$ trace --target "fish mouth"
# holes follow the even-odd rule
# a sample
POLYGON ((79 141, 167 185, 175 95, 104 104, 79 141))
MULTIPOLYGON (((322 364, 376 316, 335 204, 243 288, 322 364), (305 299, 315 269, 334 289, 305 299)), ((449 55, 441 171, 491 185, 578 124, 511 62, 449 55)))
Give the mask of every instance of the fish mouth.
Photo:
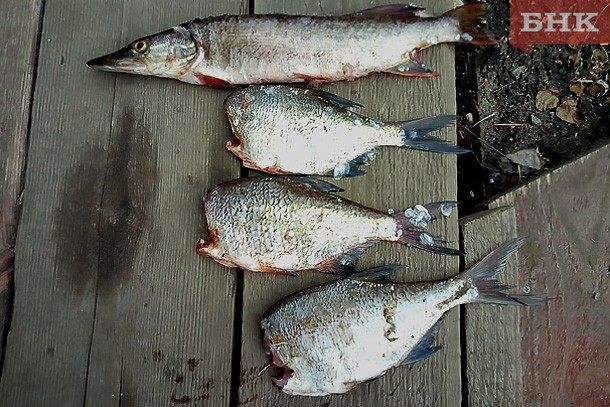
POLYGON ((271 378, 274 384, 282 389, 287 385, 289 380, 294 374, 294 370, 287 366, 285 364, 277 354, 272 349, 270 340, 266 334, 266 330, 263 325, 262 329, 264 340, 264 345, 265 353, 271 356, 271 364, 273 365, 274 373, 271 378))
POLYGON ((271 378, 274 384, 277 386, 282 389, 287 385, 290 378, 294 375, 294 371, 291 369, 287 367, 277 368, 276 366, 277 373, 271 378))
POLYGON ((130 55, 130 48, 126 47, 115 52, 86 61, 88 66, 94 69, 103 71, 112 72, 134 73, 141 65, 134 57, 130 55))

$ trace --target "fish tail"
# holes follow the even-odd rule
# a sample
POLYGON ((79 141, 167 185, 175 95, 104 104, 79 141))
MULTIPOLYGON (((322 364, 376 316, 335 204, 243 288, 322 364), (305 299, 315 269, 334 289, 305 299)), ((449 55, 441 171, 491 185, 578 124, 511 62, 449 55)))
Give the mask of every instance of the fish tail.
POLYGON ((511 287, 500 282, 493 277, 501 272, 510 256, 517 252, 522 245, 524 240, 523 238, 518 238, 507 241, 490 253, 479 262, 469 269, 459 275, 458 278, 467 282, 477 291, 476 296, 467 302, 472 302, 503 305, 524 305, 529 306, 543 304, 549 301, 551 298, 527 295, 509 294, 503 292, 511 287))
POLYGON ((448 18, 458 22, 461 31, 460 40, 464 42, 480 45, 489 45, 494 44, 498 41, 492 35, 480 27, 484 25, 487 14, 488 4, 481 2, 476 2, 465 5, 452 10, 444 14, 441 18, 448 18))
POLYGON ((422 250, 437 254, 446 255, 464 255, 462 251, 450 248, 443 245, 448 242, 440 240, 429 234, 423 231, 421 227, 414 226, 412 217, 405 215, 405 212, 401 211, 392 215, 397 222, 398 226, 397 231, 398 238, 397 239, 398 242, 408 246, 412 246, 422 250))
POLYGON ((434 131, 453 125, 456 119, 456 115, 441 115, 408 121, 399 122, 395 123, 402 128, 402 146, 408 148, 425 151, 449 154, 460 154, 469 152, 470 150, 460 148, 454 145, 450 142, 430 135, 427 133, 434 131))

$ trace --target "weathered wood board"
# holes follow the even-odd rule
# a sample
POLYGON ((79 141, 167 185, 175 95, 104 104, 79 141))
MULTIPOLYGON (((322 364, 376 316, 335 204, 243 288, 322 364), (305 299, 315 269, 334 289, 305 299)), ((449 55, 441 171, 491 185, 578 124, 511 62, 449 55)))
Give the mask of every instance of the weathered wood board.
POLYGON ((0 62, 0 75, 2 79, 0 87, 0 359, 2 361, 5 337, 8 328, 11 294, 9 287, 13 266, 14 249, 17 226, 20 196, 23 185, 23 172, 25 164, 30 108, 38 49, 37 43, 41 8, 41 1, 24 2, 12 0, 3 1, 0 17, 0 30, 2 41, 0 45, 0 62))
POLYGON ((519 257, 519 286, 556 298, 546 307, 533 307, 521 310, 520 321, 523 395, 522 406, 551 406, 564 405, 595 406, 610 405, 610 312, 610 181, 610 144, 593 152, 491 202, 490 207, 510 205, 515 207, 517 234, 529 238, 519 257))
MULTIPOLYGON (((522 406, 521 356, 520 352, 521 338, 519 330, 520 307, 492 306, 484 304, 470 304, 463 307, 462 316, 464 322, 466 354, 462 354, 462 363, 466 364, 467 399, 469 406, 522 406)), ((515 212, 512 207, 504 207, 479 213, 460 219, 464 251, 467 253, 465 267, 470 268, 505 241, 516 237, 515 212)), ((514 285, 518 280, 517 255, 510 259, 502 273, 498 275, 498 280, 508 285, 514 285)), ((510 292, 519 292, 520 286, 510 292)))
POLYGON ((164 80, 91 71, 85 63, 88 59, 110 51, 139 36, 150 34, 202 15, 247 12, 243 1, 184 3, 173 1, 81 2, 61 1, 46 3, 41 45, 39 73, 34 100, 24 205, 17 239, 14 313, 0 389, 0 405, 169 405, 179 403, 227 405, 230 395, 232 323, 234 313, 235 273, 195 254, 195 243, 204 231, 201 200, 206 189, 215 184, 239 176, 239 162, 223 150, 228 128, 220 107, 226 92, 164 80))
MULTIPOLYGON (((260 320, 265 310, 280 298, 299 290, 332 278, 315 272, 303 272, 299 278, 249 273, 244 274, 242 356, 240 372, 239 404, 253 406, 281 405, 338 406, 370 405, 373 401, 378 406, 400 405, 441 406, 458 404, 461 397, 458 311, 454 310, 444 319, 438 342, 444 345, 443 351, 426 360, 413 366, 393 370, 380 379, 360 386, 344 395, 315 398, 289 397, 273 385, 270 378, 272 368, 260 376, 259 372, 269 361, 263 350, 260 328, 260 320)), ((369 206, 381 209, 403 209, 415 204, 456 199, 456 163, 454 157, 388 148, 383 149, 367 171, 365 176, 336 183, 346 189, 344 196, 369 206)), ((450 114, 455 112, 454 57, 452 47, 443 45, 421 52, 421 59, 443 76, 431 79, 405 78, 388 75, 376 75, 350 82, 324 86, 324 89, 363 104, 362 113, 383 120, 401 120, 436 114, 450 114)), ((406 264, 411 267, 396 278, 408 281, 435 279, 458 273, 458 259, 436 256, 397 245, 379 244, 370 249, 361 262, 361 267, 390 263, 406 264)), ((282 1, 255 1, 255 13, 323 14, 328 15, 349 13, 373 6, 370 2, 360 1, 325 3, 310 1, 286 3, 282 1)), ((457 217, 455 213, 449 220, 438 220, 432 228, 432 233, 458 243, 457 217)), ((431 14, 439 14, 455 6, 450 1, 434 2, 420 2, 422 6, 429 6, 431 14)), ((436 134, 455 141, 454 130, 448 129, 436 134)))

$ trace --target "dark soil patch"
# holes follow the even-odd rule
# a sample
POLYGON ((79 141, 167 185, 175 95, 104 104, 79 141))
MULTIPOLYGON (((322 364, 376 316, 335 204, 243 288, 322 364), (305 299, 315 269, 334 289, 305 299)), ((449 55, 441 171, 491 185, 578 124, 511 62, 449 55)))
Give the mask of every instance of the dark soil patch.
POLYGON ((457 49, 457 91, 458 113, 462 118, 458 131, 458 143, 475 151, 458 159, 458 175, 460 214, 476 212, 478 206, 492 196, 499 194, 549 169, 555 168, 585 153, 610 138, 610 91, 605 93, 604 84, 610 81, 609 47, 597 45, 537 45, 530 56, 509 44, 509 0, 490 1, 488 29, 500 38, 499 44, 492 46, 459 45, 457 49), (527 148, 537 149, 545 167, 537 172, 515 166, 516 173, 511 173, 500 162, 505 155, 527 148), (540 110, 536 108, 536 95, 542 91, 551 91, 561 105, 566 100, 574 100, 577 107, 568 109, 572 116, 577 115, 576 124, 560 119, 556 107, 540 110))

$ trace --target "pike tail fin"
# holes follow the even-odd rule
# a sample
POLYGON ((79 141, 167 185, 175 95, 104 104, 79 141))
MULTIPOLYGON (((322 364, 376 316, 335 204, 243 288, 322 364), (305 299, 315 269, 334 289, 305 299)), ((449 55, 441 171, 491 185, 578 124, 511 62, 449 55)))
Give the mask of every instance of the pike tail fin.
POLYGON ((396 220, 397 226, 396 232, 398 236, 397 241, 408 246, 412 246, 432 253, 444 255, 464 255, 462 251, 450 248, 443 245, 448 242, 437 239, 424 231, 430 221, 432 221, 437 215, 448 216, 451 214, 451 209, 454 205, 454 202, 438 202, 424 206, 420 205, 393 214, 392 217, 396 220))
POLYGON ((427 133, 451 126, 455 123, 456 116, 452 115, 441 115, 408 121, 399 122, 395 123, 403 129, 402 142, 402 146, 408 148, 425 151, 449 154, 460 154, 469 152, 470 150, 460 148, 454 145, 450 142, 430 135, 427 133))
POLYGON ((469 302, 483 303, 501 305, 525 305, 529 306, 543 304, 549 301, 551 298, 533 296, 529 295, 509 294, 502 292, 512 287, 501 283, 493 277, 502 271, 509 257, 518 251, 525 239, 520 239, 513 239, 504 243, 489 254, 479 262, 469 269, 457 276, 457 278, 469 282, 478 292, 478 296, 469 302))
POLYGON ((458 22, 461 32, 460 37, 462 42, 472 43, 479 45, 489 45, 494 44, 498 41, 492 35, 484 30, 481 26, 484 25, 488 7, 487 3, 479 2, 474 2, 454 9, 444 14, 441 18, 448 18, 458 22))

